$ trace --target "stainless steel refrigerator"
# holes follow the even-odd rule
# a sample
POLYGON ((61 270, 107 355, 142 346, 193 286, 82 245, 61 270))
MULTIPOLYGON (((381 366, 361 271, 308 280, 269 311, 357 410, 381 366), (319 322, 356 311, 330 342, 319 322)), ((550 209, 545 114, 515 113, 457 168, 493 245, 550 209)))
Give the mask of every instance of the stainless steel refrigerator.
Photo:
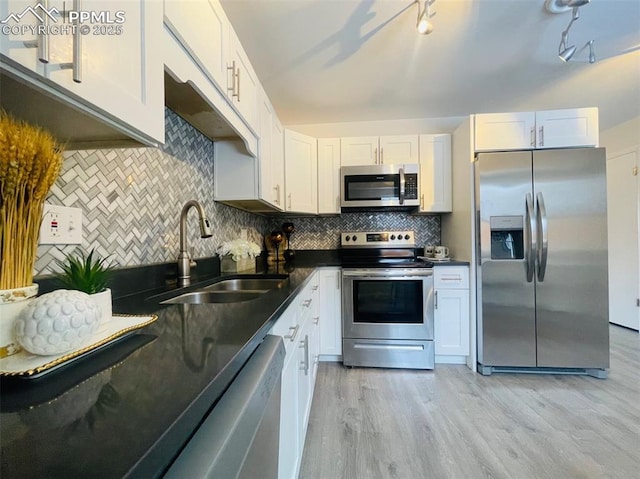
POLYGON ((604 148, 567 149, 485 153, 477 154, 475 165, 476 196, 475 200, 478 225, 478 356, 479 370, 484 374, 500 371, 545 371, 585 373, 605 378, 609 362, 607 239, 605 155, 604 148))

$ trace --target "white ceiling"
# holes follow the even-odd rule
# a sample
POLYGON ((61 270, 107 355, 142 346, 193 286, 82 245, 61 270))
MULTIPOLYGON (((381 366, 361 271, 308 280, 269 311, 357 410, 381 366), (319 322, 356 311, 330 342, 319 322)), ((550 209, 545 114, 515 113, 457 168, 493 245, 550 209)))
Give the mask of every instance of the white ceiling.
POLYGON ((640 115, 640 0, 594 0, 580 9, 580 19, 573 24, 568 42, 579 47, 573 59, 565 65, 557 56, 561 33, 571 19, 571 13, 551 14, 544 7, 544 0, 436 0, 432 7, 434 31, 428 36, 418 35, 415 29, 418 5, 411 0, 222 0, 222 4, 282 122, 287 125, 397 119, 458 117, 474 113, 519 111, 594 106, 599 106, 601 130, 640 115), (596 64, 588 64, 588 50, 581 47, 590 39, 595 39, 596 64))

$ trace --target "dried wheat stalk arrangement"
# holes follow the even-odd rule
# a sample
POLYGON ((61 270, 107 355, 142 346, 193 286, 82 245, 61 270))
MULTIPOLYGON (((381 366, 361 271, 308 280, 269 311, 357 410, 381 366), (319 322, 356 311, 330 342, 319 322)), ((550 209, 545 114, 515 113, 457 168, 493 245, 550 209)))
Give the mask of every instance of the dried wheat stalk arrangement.
POLYGON ((62 148, 46 131, 15 119, 0 110, 0 289, 10 289, 29 286, 32 282, 44 201, 46 196, 59 174, 63 162, 62 148))

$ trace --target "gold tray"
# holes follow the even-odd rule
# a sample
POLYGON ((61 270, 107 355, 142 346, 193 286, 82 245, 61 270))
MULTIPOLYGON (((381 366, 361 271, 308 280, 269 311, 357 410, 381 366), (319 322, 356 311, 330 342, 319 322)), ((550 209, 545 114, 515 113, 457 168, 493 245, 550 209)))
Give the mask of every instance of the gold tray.
POLYGON ((43 356, 35 355, 23 350, 16 354, 0 359, 0 376, 19 376, 27 378, 38 378, 72 361, 91 353, 125 337, 157 320, 157 315, 136 316, 130 315, 114 315, 110 321, 101 323, 91 340, 73 351, 55 355, 43 356))

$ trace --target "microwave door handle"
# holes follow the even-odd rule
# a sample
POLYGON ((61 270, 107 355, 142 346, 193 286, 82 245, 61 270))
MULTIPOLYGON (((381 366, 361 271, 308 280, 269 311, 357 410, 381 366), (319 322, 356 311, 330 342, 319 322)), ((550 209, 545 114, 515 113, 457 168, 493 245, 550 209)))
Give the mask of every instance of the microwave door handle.
POLYGON ((405 195, 406 181, 405 177, 404 168, 400 168, 399 171, 399 203, 400 205, 404 204, 405 195))

